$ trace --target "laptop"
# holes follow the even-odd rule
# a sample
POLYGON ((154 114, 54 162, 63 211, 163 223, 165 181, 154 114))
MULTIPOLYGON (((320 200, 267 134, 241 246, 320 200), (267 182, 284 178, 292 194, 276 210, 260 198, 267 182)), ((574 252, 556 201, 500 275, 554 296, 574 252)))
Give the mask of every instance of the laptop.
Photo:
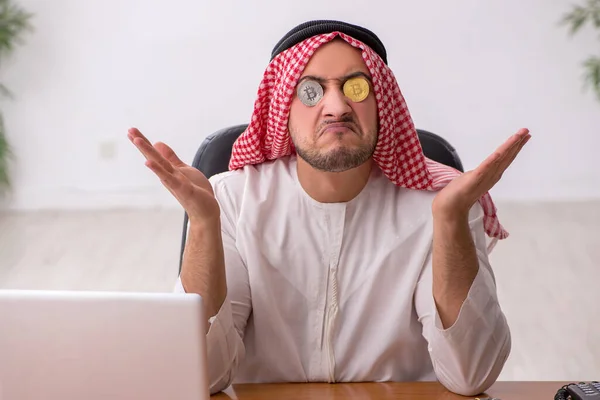
POLYGON ((206 355, 206 324, 202 299, 199 295, 182 293, 83 292, 75 291, 0 290, 0 400, 82 400, 115 400, 150 399, 209 400, 209 392, 206 355))

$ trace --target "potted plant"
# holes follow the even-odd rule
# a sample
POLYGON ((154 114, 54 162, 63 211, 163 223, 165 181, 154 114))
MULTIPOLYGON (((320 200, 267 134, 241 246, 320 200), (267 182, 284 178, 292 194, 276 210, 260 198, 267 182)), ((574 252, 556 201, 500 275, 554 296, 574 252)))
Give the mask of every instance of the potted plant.
MULTIPOLYGON (((562 23, 569 26, 572 35, 579 31, 588 21, 595 29, 600 31, 600 0, 587 0, 585 5, 575 5, 563 18, 562 23)), ((600 102, 600 54, 597 56, 591 56, 586 59, 583 64, 584 72, 584 80, 585 86, 592 89, 600 102)))
MULTIPOLYGON (((21 43, 23 33, 31 29, 30 20, 32 16, 12 0, 0 0, 0 63, 8 56, 12 53, 16 45, 21 43)), ((9 161, 12 153, 6 135, 3 116, 0 112, 0 193, 9 187, 11 183, 9 171, 9 161)), ((0 84, 0 94, 6 96, 10 96, 10 92, 4 85, 0 84)))

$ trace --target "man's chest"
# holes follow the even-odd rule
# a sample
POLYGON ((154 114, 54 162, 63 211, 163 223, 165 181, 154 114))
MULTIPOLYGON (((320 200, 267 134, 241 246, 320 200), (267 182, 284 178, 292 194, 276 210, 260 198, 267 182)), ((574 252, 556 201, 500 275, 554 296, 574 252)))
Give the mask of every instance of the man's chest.
POLYGON ((366 288, 371 287, 375 290, 382 290, 391 285, 399 286, 403 282, 411 282, 417 279, 431 246, 431 227, 421 218, 413 216, 409 218, 395 213, 376 212, 376 206, 369 210, 353 209, 339 203, 328 207, 308 209, 294 206, 288 213, 262 212, 245 218, 245 222, 237 224, 236 243, 247 268, 251 282, 268 283, 272 290, 291 296, 304 297, 306 301, 317 306, 327 303, 327 293, 333 293, 342 304, 366 288))

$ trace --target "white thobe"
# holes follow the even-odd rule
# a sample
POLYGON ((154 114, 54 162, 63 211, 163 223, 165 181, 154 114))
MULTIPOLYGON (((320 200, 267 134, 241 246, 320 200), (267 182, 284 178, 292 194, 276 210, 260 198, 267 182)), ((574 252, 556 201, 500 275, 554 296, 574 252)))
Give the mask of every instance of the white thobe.
MULTIPOLYGON (((509 354, 511 345, 509 327, 497 299, 495 279, 487 257, 482 208, 477 204, 470 210, 470 223, 479 261, 479 270, 454 325, 444 330, 432 295, 432 203, 435 193, 396 187, 375 166, 366 186, 357 197, 346 203, 320 203, 308 196, 297 180, 296 158, 292 156, 215 176, 210 179, 220 206, 228 293, 225 302, 212 320, 207 337, 209 377, 213 394, 234 383, 280 382, 439 381, 450 390, 460 394, 471 395, 484 391, 496 380, 509 354)), ((184 290, 179 279, 174 290, 184 290)))

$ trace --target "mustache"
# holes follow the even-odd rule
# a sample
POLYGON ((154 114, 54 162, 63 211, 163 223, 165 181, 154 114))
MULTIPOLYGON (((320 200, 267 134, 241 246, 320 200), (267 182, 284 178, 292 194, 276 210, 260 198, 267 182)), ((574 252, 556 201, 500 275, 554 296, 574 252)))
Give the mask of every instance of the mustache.
MULTIPOLYGON (((325 129, 329 126, 333 124, 341 125, 347 128, 355 130, 358 125, 351 116, 347 116, 340 119, 334 120, 325 120, 318 126, 317 131, 318 135, 322 134, 325 129)), ((361 132, 356 132, 359 133, 361 132)))

